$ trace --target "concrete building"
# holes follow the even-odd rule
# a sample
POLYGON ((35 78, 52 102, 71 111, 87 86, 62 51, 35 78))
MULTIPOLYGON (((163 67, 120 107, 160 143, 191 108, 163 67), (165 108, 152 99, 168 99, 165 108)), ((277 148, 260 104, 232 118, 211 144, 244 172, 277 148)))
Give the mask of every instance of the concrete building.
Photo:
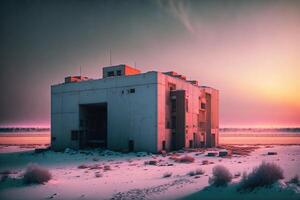
POLYGON ((114 150, 127 151, 139 151, 158 152, 162 150, 170 151, 185 148, 212 147, 218 145, 219 131, 219 116, 218 112, 219 98, 218 90, 208 87, 199 86, 197 81, 186 80, 185 76, 172 72, 163 73, 154 71, 143 73, 127 65, 103 67, 103 79, 93 80, 79 76, 67 77, 64 83, 51 86, 51 145, 54 150, 61 150, 65 148, 73 148, 102 147, 114 150))

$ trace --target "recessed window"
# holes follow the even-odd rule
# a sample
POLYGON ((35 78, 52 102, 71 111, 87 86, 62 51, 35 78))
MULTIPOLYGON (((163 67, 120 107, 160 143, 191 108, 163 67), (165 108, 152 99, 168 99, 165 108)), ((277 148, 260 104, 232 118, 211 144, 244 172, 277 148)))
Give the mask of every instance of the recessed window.
POLYGON ((134 88, 130 89, 129 93, 130 92, 131 93, 135 93, 135 89, 134 88))
POLYGON ((78 140, 78 131, 74 130, 72 130, 71 133, 71 140, 74 141, 78 140))
POLYGON ((117 76, 121 76, 122 75, 122 71, 121 70, 117 70, 117 76))
POLYGON ((166 123, 166 128, 169 129, 170 129, 170 121, 167 120, 166 123))
POLYGON ((114 76, 114 71, 110 71, 108 72, 107 73, 108 78, 109 77, 114 76))
POLYGON ((162 141, 162 150, 166 150, 166 141, 162 141))
POLYGON ((176 129, 176 116, 172 116, 171 119, 171 121, 172 129, 176 129))
POLYGON ((176 99, 171 99, 171 112, 176 112, 176 99))
POLYGON ((205 103, 201 103, 201 109, 205 109, 206 107, 205 103))
POLYGON ((189 140, 189 147, 192 148, 193 148, 193 140, 189 140))

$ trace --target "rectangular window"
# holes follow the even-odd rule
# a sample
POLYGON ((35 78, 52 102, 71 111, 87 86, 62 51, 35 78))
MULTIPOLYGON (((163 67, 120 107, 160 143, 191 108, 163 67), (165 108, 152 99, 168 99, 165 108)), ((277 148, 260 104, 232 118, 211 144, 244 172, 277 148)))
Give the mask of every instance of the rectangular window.
POLYGON ((170 121, 167 120, 166 123, 166 128, 169 129, 170 129, 170 121))
POLYGON ((78 131, 74 130, 72 130, 71 133, 71 140, 74 141, 78 140, 78 131))
POLYGON ((162 150, 166 150, 166 141, 162 141, 162 150))
POLYGON ((114 71, 110 71, 108 72, 107 73, 108 78, 109 77, 114 76, 114 71))
POLYGON ((189 148, 193 148, 193 140, 189 140, 189 148))
POLYGON ((121 70, 117 70, 117 76, 121 76, 122 75, 122 71, 121 70))
POLYGON ((205 109, 206 106, 205 103, 201 103, 201 109, 205 109))
POLYGON ((133 87, 131 90, 130 88, 130 93, 135 93, 135 89, 133 87))
POLYGON ((171 112, 176 112, 176 99, 171 99, 171 112))
POLYGON ((171 117, 172 129, 176 129, 176 116, 173 116, 171 117))

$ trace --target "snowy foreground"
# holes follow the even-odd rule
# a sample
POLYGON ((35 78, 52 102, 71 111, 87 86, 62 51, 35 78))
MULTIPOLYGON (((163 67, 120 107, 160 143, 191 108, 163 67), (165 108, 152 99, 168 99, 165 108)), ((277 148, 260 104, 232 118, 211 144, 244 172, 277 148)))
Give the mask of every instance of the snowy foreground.
POLYGON ((22 200, 47 199, 231 199, 300 199, 300 186, 285 183, 296 175, 300 175, 300 145, 270 146, 263 146, 235 146, 244 148, 240 151, 233 151, 233 156, 221 157, 216 156, 210 157, 206 156, 208 152, 221 150, 217 149, 190 151, 181 151, 174 154, 161 155, 149 154, 141 152, 124 154, 106 150, 78 151, 67 150, 63 152, 48 151, 35 154, 33 150, 23 150, 19 152, 3 151, 0 155, 0 171, 3 175, 5 171, 9 170, 9 177, 0 181, 0 199, 18 199, 22 200), (262 161, 273 162, 281 166, 284 171, 285 179, 268 188, 264 188, 249 192, 240 193, 236 191, 236 186, 244 171, 249 172, 255 167, 259 165, 262 161), (21 179, 28 163, 36 163, 49 169, 53 177, 48 183, 40 185, 25 185, 21 179), (212 173, 212 168, 217 165, 222 165, 228 168, 235 177, 230 185, 226 187, 217 187, 209 186, 208 180, 212 173), (191 155, 195 160, 191 163, 181 163, 169 158, 191 155), (190 172, 201 168, 205 174, 191 176, 190 172), (267 155, 269 152, 276 152, 278 155, 267 155))

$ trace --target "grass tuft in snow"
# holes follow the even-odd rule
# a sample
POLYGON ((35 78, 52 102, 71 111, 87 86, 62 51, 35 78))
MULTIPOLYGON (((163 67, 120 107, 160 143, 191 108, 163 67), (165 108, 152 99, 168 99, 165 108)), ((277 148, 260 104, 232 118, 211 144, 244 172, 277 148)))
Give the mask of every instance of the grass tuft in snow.
POLYGON ((218 165, 213 168, 213 176, 209 178, 209 184, 219 187, 220 186, 227 186, 227 184, 231 182, 232 178, 232 175, 227 168, 221 165, 218 165))
POLYGON ((204 170, 201 169, 201 168, 197 168, 199 169, 193 170, 187 173, 187 175, 191 176, 202 175, 205 173, 204 170))
POLYGON ((42 167, 36 164, 29 164, 26 169, 23 179, 24 183, 29 184, 33 183, 40 184, 44 183, 49 181, 52 177, 51 173, 45 168, 42 167))
POLYGON ((239 191, 243 190, 247 190, 251 191, 259 187, 264 187, 269 186, 273 184, 277 181, 284 178, 283 173, 283 169, 282 171, 281 167, 274 163, 270 163, 262 162, 258 167, 254 168, 252 172, 248 174, 244 173, 241 181, 238 188, 239 191))

